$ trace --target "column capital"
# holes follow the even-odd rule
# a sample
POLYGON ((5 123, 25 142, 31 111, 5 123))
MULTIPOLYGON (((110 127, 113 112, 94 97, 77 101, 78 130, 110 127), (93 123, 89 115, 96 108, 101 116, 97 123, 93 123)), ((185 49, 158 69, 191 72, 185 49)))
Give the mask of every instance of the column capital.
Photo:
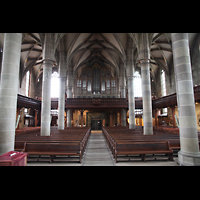
POLYGON ((73 86, 66 86, 66 88, 70 90, 71 89, 72 91, 73 86))
POLYGON ((119 89, 126 89, 126 87, 127 86, 123 85, 118 86, 121 88, 119 89))
POLYGON ((150 63, 150 59, 146 58, 142 59, 141 59, 137 62, 139 62, 139 65, 144 64, 149 64, 150 63))
POLYGON ((46 66, 44 67, 53 67, 55 62, 56 61, 48 59, 44 59, 42 60, 43 64, 44 65, 46 66))

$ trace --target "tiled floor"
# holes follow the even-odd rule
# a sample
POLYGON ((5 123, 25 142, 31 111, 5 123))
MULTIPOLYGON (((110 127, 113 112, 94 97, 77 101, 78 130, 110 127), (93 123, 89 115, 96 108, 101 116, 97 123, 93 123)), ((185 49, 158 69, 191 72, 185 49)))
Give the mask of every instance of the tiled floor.
POLYGON ((102 131, 92 131, 88 140, 88 141, 85 153, 83 157, 83 160, 81 164, 79 163, 65 163, 67 162, 59 163, 44 163, 40 162, 28 163, 27 166, 178 166, 176 162, 177 158, 174 158, 175 161, 166 161, 161 159, 164 159, 160 157, 161 161, 148 161, 144 162, 137 158, 132 161, 127 161, 127 158, 121 158, 125 160, 124 161, 116 163, 115 163, 110 151, 107 145, 104 137, 102 131))

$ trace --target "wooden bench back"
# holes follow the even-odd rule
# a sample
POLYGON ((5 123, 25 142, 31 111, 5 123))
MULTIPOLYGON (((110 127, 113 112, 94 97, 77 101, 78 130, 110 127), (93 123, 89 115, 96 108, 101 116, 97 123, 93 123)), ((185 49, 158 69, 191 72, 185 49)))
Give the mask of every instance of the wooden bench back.
POLYGON ((169 142, 169 146, 172 147, 180 147, 180 139, 170 139, 169 142))
POLYGON ((78 143, 27 143, 26 145, 25 152, 51 152, 53 153, 58 152, 63 153, 71 151, 79 153, 80 151, 80 144, 78 143))
POLYGON ((134 142, 132 143, 116 143, 116 149, 119 150, 117 149, 123 150, 140 151, 140 150, 143 151, 147 150, 149 151, 153 150, 151 151, 158 150, 169 150, 169 146, 168 142, 134 142))
POLYGON ((15 149, 23 151, 25 147, 26 142, 22 141, 15 141, 15 145, 14 149, 15 149))

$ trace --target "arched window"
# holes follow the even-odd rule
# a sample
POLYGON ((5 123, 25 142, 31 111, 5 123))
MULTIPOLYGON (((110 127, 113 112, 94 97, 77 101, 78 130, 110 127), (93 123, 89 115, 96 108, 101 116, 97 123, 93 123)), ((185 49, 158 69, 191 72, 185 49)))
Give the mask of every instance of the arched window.
POLYGON ((26 94, 25 94, 28 98, 29 94, 29 85, 30 75, 30 71, 27 71, 26 76, 26 94))
POLYGON ((142 93, 141 80, 141 76, 137 70, 134 74, 134 96, 137 97, 142 97, 142 93))
POLYGON ((55 72, 52 74, 51 81, 51 97, 56 98, 60 97, 59 96, 59 81, 58 74, 59 73, 55 72))
POLYGON ((162 96, 166 96, 166 86, 165 75, 165 71, 163 70, 161 70, 161 90, 162 96))
MULTIPOLYGON (((165 75, 165 71, 163 70, 161 70, 161 92, 162 96, 166 96, 166 84, 165 75)), ((163 115, 165 113, 167 113, 167 108, 163 108, 162 111, 163 115)))

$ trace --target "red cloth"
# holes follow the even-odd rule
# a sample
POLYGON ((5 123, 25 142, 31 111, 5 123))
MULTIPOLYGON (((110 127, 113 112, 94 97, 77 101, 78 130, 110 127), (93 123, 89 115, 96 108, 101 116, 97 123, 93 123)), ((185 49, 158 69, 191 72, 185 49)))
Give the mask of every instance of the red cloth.
POLYGON ((27 162, 27 158, 28 154, 26 153, 19 152, 15 151, 11 151, 9 152, 8 152, 0 156, 0 166, 26 166, 27 162))

